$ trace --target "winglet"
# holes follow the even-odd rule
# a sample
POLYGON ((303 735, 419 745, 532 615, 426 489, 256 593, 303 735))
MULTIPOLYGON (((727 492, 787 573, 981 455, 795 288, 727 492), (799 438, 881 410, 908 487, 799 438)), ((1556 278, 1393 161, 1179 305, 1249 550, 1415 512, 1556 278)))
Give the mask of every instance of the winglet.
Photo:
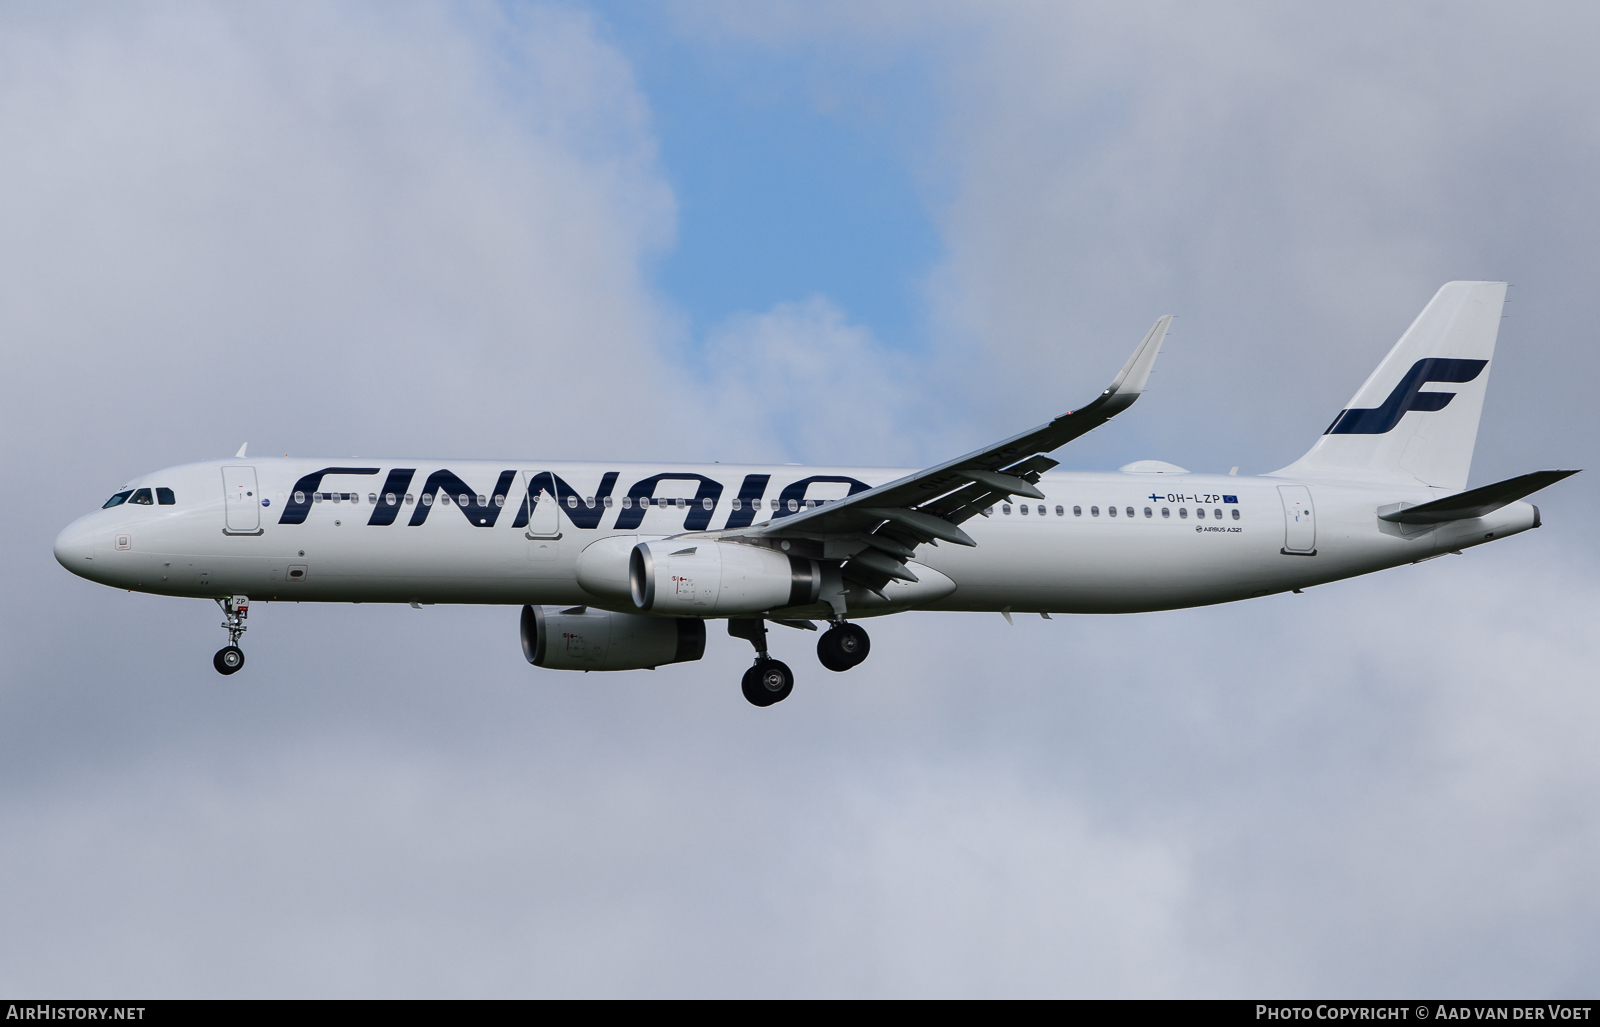
POLYGON ((1169 314, 1158 319, 1116 377, 1102 395, 1107 398, 1127 396, 1124 405, 1129 404, 1141 394, 1145 387, 1173 316, 1169 314))
POLYGON ((248 445, 247 441, 246 443, 242 444, 235 456, 236 459, 240 459, 245 458, 248 445))

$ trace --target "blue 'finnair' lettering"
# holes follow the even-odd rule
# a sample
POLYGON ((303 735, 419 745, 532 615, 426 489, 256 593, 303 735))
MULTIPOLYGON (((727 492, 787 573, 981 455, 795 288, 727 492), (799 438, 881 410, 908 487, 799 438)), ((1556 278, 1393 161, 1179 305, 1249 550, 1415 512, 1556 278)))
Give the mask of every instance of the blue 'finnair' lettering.
POLYGON ((506 470, 500 476, 491 496, 478 494, 450 470, 442 469, 430 474, 423 489, 418 495, 418 501, 408 526, 418 526, 425 522, 432 507, 435 493, 441 493, 446 498, 441 501, 448 503, 452 497, 470 524, 476 527, 493 527, 505 502, 507 494, 516 476, 515 470, 506 470))
POLYGON ((304 522, 314 500, 315 495, 325 475, 376 475, 380 469, 376 467, 327 467, 301 477, 296 483, 278 523, 283 524, 300 524, 304 522))

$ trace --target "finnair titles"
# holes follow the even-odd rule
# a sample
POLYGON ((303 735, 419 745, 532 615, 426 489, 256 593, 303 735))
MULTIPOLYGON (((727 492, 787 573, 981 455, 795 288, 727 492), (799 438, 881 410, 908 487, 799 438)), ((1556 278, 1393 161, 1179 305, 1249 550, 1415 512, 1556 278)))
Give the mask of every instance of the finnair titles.
POLYGON ((867 659, 870 641, 859 620, 911 610, 1056 614, 1158 611, 1269 596, 1460 551, 1540 526, 1540 511, 1524 498, 1576 471, 1540 471, 1465 491, 1506 289, 1503 282, 1452 282, 1442 287, 1350 402, 1299 461, 1260 477, 1200 475, 1157 460, 1130 464, 1113 473, 1060 472, 1048 454, 1130 407, 1144 388, 1171 319, 1160 317, 1109 386, 1095 400, 1040 427, 926 469, 483 461, 246 459, 194 462, 138 477, 60 533, 56 559, 74 574, 112 587, 217 601, 230 642, 213 657, 216 670, 231 675, 245 663, 239 644, 252 598, 261 601, 503 604, 521 607, 520 639, 529 663, 554 670, 623 671, 701 659, 711 619, 756 650, 741 686, 751 704, 769 706, 789 696, 795 677, 769 650, 769 624, 820 632, 815 648, 824 668, 842 673, 867 659))

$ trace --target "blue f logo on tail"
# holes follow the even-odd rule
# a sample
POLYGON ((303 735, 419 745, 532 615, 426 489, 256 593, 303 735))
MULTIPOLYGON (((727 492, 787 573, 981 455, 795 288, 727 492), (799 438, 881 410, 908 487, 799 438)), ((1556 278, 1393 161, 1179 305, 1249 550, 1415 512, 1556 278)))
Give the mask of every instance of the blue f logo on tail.
POLYGON ((1428 382, 1449 383, 1465 383, 1474 380, 1487 364, 1487 360, 1444 358, 1428 358, 1416 362, 1380 406, 1373 408, 1352 408, 1341 411, 1324 434, 1382 434, 1392 430, 1407 411, 1429 412, 1443 410, 1454 397, 1454 393, 1420 392, 1421 387, 1428 382))

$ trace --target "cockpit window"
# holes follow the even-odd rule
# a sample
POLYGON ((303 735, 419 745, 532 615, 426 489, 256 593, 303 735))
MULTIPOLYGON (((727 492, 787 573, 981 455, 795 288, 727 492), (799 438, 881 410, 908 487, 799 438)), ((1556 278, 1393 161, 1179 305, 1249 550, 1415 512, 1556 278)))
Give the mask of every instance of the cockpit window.
POLYGON ((150 488, 140 488, 134 492, 127 502, 138 505, 154 505, 154 500, 150 488))
POLYGON ((175 505, 175 494, 171 488, 158 487, 155 491, 159 505, 175 505))
POLYGON ((107 500, 101 509, 106 509, 120 505, 127 501, 132 494, 132 490, 127 490, 115 494, 107 500))

